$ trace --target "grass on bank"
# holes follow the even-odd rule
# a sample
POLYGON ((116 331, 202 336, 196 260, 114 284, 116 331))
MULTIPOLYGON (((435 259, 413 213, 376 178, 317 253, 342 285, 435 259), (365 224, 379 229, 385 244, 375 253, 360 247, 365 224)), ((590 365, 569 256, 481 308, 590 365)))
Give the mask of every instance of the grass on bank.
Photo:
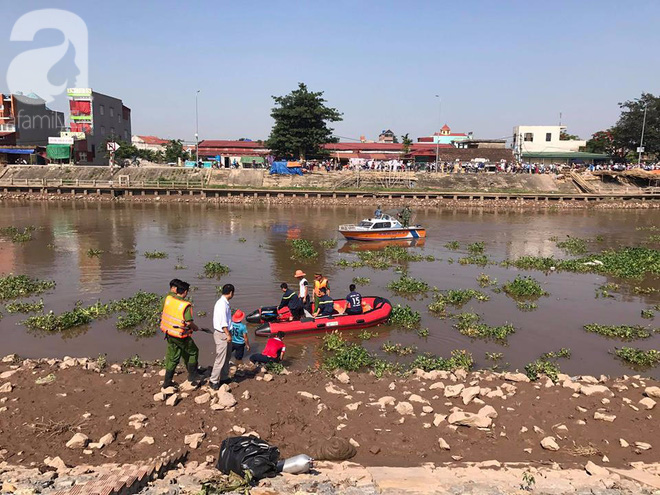
POLYGON ((530 380, 535 381, 539 379, 542 375, 546 375, 555 383, 558 379, 558 375, 561 371, 557 360, 563 358, 567 359, 571 357, 571 350, 566 348, 562 348, 557 351, 553 351, 542 354, 539 358, 525 366, 525 370, 526 374, 530 380))

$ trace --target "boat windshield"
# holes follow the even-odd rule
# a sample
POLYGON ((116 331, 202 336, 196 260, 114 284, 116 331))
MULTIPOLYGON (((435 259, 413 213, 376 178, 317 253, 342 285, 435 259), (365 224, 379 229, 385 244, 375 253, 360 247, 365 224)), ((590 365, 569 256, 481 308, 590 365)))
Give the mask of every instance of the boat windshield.
POLYGON ((372 223, 367 221, 362 221, 357 225, 361 227, 370 228, 372 225, 372 223))

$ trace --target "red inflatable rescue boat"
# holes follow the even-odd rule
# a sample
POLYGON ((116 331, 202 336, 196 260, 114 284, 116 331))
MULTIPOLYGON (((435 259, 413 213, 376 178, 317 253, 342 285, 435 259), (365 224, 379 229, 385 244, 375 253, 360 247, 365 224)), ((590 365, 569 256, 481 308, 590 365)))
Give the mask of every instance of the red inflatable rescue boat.
POLYGON ((365 328, 377 325, 386 321, 389 317, 392 310, 392 305, 387 299, 380 297, 363 297, 363 313, 358 315, 340 314, 345 308, 346 300, 334 300, 335 314, 329 317, 303 318, 299 321, 272 321, 265 323, 256 329, 256 336, 268 336, 276 334, 281 331, 290 334, 357 329, 365 328))

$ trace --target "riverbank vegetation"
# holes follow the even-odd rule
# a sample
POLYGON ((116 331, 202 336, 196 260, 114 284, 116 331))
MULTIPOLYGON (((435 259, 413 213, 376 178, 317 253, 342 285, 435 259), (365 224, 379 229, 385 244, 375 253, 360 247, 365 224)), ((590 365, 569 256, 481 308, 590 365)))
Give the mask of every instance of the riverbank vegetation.
POLYGON ((553 351, 542 354, 539 358, 525 366, 525 370, 526 374, 530 380, 535 381, 544 375, 551 379, 553 382, 557 382, 559 373, 561 372, 560 367, 556 360, 562 358, 569 359, 571 356, 571 350, 566 348, 562 348, 558 351, 553 351))

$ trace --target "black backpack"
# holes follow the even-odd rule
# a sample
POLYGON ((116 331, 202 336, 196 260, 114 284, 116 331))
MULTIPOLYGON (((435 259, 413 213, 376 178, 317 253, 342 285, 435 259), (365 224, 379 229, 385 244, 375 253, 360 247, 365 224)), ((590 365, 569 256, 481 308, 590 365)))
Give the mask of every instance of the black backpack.
POLYGON ((224 474, 228 474, 231 472, 243 477, 249 472, 253 480, 257 481, 263 478, 272 477, 278 475, 277 465, 280 455, 279 449, 253 436, 243 436, 239 437, 230 437, 224 440, 221 445, 220 453, 216 468, 224 474))

